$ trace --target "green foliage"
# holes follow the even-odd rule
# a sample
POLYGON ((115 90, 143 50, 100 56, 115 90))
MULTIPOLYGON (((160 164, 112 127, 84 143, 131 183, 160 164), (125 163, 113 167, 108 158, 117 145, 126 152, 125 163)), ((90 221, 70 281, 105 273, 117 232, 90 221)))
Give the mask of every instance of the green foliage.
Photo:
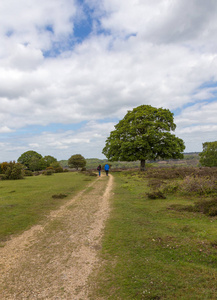
POLYGON ((37 171, 42 170, 46 168, 46 163, 43 158, 44 157, 40 158, 39 158, 35 156, 33 156, 30 160, 29 165, 29 169, 32 171, 37 171))
POLYGON ((122 120, 115 126, 115 130, 111 132, 109 137, 107 138, 105 147, 104 147, 102 152, 109 160, 116 161, 134 161, 141 160, 141 166, 144 166, 146 160, 155 160, 159 158, 165 159, 174 158, 183 158, 183 152, 185 148, 183 140, 170 133, 170 131, 174 131, 176 127, 175 123, 173 121, 173 114, 167 109, 159 108, 155 108, 149 105, 142 105, 128 112, 122 120))
POLYGON ((217 166, 217 141, 213 142, 209 142, 203 143, 203 151, 199 154, 200 156, 200 162, 202 166, 212 167, 217 166))
POLYGON ((62 193, 58 194, 52 195, 52 198, 55 199, 62 199, 68 196, 66 195, 68 194, 63 194, 62 193))
POLYGON ((29 170, 24 170, 24 176, 33 176, 33 172, 29 170))
POLYGON ((63 172, 63 168, 61 166, 59 162, 55 161, 56 162, 51 163, 50 167, 56 172, 54 173, 59 173, 63 172))
POLYGON ((81 155, 79 154, 75 154, 77 155, 73 155, 69 158, 68 163, 69 167, 74 168, 76 168, 78 171, 78 168, 84 168, 86 166, 86 162, 85 158, 81 155))
POLYGON ((48 175, 53 175, 54 171, 55 170, 49 169, 42 172, 44 173, 41 174, 45 175, 50 176, 48 175))
POLYGON ((166 197, 162 191, 158 190, 157 191, 149 192, 147 192, 147 195, 149 199, 166 199, 166 197))
POLYGON ((19 163, 15 163, 15 161, 11 162, 7 163, 8 162, 3 162, 1 165, 1 171, 3 175, 1 178, 3 180, 7 180, 7 179, 11 180, 22 179, 23 177, 23 166, 19 163))
POLYGON ((31 150, 24 153, 19 157, 17 161, 21 164, 22 164, 27 167, 27 169, 31 170, 32 171, 36 171, 41 170, 45 168, 46 168, 46 163, 43 158, 41 154, 40 154, 35 151, 34 151, 31 150))
POLYGON ((46 167, 48 167, 52 165, 52 164, 57 162, 57 159, 52 156, 48 155, 46 156, 44 156, 44 160, 46 163, 46 167))

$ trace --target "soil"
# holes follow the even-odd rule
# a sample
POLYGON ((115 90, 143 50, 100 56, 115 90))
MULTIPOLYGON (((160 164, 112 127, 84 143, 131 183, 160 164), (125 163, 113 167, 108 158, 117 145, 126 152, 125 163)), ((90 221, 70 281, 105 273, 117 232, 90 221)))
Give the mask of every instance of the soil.
POLYGON ((112 193, 113 179, 112 175, 98 178, 59 209, 53 212, 48 216, 45 224, 35 226, 22 234, 9 240, 0 250, 0 300, 6 299, 8 300, 17 299, 54 299, 81 300, 89 299, 88 295, 89 283, 88 279, 91 273, 100 263, 99 255, 104 226, 110 210, 109 201, 112 193))

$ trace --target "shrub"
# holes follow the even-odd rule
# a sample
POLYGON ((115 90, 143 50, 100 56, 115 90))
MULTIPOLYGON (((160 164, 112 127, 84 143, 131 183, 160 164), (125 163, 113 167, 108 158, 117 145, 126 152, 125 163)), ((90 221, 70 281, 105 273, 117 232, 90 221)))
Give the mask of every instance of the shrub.
POLYGON ((34 171, 33 174, 35 176, 39 176, 41 173, 38 171, 34 171))
POLYGON ((24 176, 33 176, 33 172, 29 170, 24 170, 24 176))
POLYGON ((2 176, 3 181, 5 179, 13 180, 20 179, 24 178, 23 177, 23 166, 19 163, 15 163, 15 161, 8 162, 10 163, 5 162, 1 164, 1 169, 4 176, 2 176))
POLYGON ((0 174, 0 180, 6 180, 6 178, 5 174, 0 174))
POLYGON ((55 169, 55 173, 62 173, 63 172, 63 168, 62 167, 58 167, 56 168, 55 169))
POLYGON ((196 202, 195 202, 194 206, 186 206, 181 208, 181 210, 183 210, 191 212, 199 212, 204 214, 208 216, 216 216, 217 214, 217 198, 213 198, 215 199, 207 200, 203 200, 196 202))
POLYGON ((159 191, 150 192, 152 193, 147 193, 148 198, 151 199, 166 199, 166 196, 162 193, 164 192, 157 190, 159 191))
POLYGON ((145 174, 143 175, 147 178, 151 178, 166 179, 183 179, 187 176, 209 177, 213 177, 217 179, 217 167, 211 167, 213 168, 207 167, 196 168, 194 167, 178 167, 175 166, 171 167, 154 167, 148 168, 145 174))
POLYGON ((53 197, 51 198, 56 199, 62 199, 68 196, 65 194, 56 194, 51 196, 53 197))
POLYGON ((161 180, 156 178, 151 178, 153 179, 149 179, 148 184, 148 186, 155 189, 159 189, 162 185, 162 184, 166 183, 165 182, 161 180))
POLYGON ((42 172, 42 174, 48 176, 53 174, 55 172, 52 170, 46 170, 42 172))
POLYGON ((180 184, 179 188, 182 193, 187 194, 195 193, 201 195, 208 194, 216 191, 217 190, 217 186, 216 181, 214 178, 194 176, 187 176, 180 184))
POLYGON ((88 171, 84 171, 84 174, 88 176, 97 176, 97 174, 90 170, 86 170, 88 171))

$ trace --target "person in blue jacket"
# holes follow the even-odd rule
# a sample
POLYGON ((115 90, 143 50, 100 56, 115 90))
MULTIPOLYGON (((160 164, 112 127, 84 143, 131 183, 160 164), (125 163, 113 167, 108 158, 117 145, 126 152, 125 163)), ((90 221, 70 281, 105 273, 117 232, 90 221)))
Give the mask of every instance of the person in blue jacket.
POLYGON ((109 165, 107 164, 105 164, 104 169, 106 173, 107 177, 108 175, 109 169, 109 165))

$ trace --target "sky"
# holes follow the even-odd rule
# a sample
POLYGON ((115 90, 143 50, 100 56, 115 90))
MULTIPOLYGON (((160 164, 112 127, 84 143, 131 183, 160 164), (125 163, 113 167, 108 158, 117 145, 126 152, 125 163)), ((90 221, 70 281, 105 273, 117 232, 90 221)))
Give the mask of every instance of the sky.
POLYGON ((38 152, 43 156, 50 155, 60 160, 66 160, 75 154, 80 154, 87 158, 105 158, 102 152, 106 139, 119 121, 124 117, 127 112, 140 105, 151 105, 158 108, 165 108, 174 113, 174 121, 177 127, 174 134, 185 141, 185 152, 201 152, 203 142, 217 141, 217 0, 53 0, 1 0, 0 5, 0 162, 17 160, 22 153, 31 150, 38 152))

